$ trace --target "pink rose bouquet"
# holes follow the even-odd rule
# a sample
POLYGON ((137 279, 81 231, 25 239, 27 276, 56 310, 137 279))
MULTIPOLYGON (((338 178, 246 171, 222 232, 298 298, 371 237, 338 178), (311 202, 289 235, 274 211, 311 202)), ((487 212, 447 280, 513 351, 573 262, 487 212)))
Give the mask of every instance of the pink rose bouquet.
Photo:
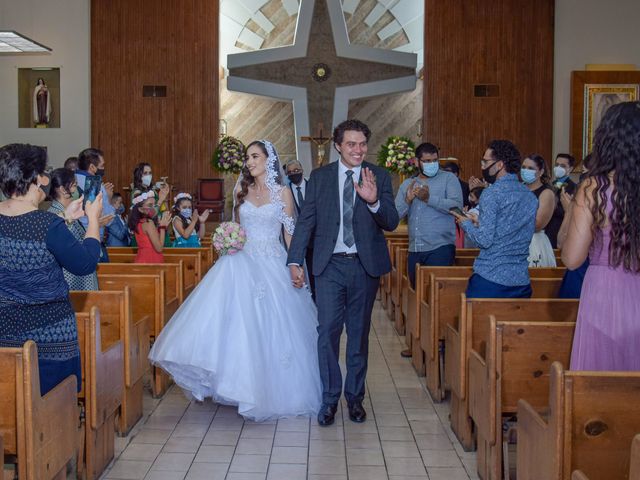
POLYGON ((212 242, 213 246, 220 256, 228 254, 228 255, 232 255, 242 250, 247 240, 245 231, 241 225, 235 222, 223 222, 217 227, 212 236, 212 242))

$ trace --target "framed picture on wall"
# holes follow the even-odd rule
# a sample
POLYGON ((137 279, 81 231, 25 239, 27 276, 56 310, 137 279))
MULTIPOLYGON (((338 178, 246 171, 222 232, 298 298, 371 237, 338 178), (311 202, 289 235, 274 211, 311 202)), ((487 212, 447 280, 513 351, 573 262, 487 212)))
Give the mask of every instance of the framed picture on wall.
POLYGON ((60 108, 60 69, 52 67, 36 67, 32 68, 18 68, 18 94, 19 128, 60 128, 61 123, 60 108))
POLYGON ((619 103, 629 101, 635 101, 640 99, 640 71, 573 71, 572 76, 571 96, 572 100, 571 119, 571 152, 577 159, 581 160, 592 150, 594 134, 608 108, 619 103))

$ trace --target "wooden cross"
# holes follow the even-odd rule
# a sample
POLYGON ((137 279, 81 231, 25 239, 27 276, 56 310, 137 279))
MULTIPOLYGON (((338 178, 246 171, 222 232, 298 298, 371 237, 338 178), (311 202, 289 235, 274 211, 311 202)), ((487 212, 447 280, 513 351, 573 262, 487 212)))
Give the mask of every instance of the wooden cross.
POLYGON ((333 139, 330 137, 323 137, 323 125, 319 123, 318 129, 319 133, 317 137, 303 136, 302 135, 301 140, 307 142, 311 142, 315 145, 317 150, 316 167, 317 168, 321 167, 324 163, 326 151, 325 150, 325 146, 333 139))

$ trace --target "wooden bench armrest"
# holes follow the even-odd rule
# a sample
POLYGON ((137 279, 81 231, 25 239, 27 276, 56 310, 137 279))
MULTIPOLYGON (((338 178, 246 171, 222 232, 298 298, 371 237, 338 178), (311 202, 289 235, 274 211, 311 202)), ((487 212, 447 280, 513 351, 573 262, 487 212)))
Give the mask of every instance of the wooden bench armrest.
POLYGON ((584 473, 579 470, 577 470, 572 473, 571 480, 589 480, 589 479, 584 473))

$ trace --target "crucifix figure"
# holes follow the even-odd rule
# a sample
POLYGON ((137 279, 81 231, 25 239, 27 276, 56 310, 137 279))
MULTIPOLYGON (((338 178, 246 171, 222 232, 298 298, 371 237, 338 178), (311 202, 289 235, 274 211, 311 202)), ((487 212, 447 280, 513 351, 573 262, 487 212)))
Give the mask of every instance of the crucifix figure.
POLYGON ((316 162, 315 168, 323 166, 326 154, 325 147, 331 139, 331 137, 323 137, 323 126, 324 125, 320 124, 318 129, 319 133, 317 137, 306 136, 302 136, 300 140, 307 142, 311 142, 315 147, 317 151, 316 162))
MULTIPOLYGON (((229 75, 227 85, 229 90, 293 101, 297 158, 309 172, 313 166, 312 144, 324 147, 329 140, 313 141, 310 125, 322 124, 333 127, 348 117, 349 100, 415 90, 417 57, 414 53, 399 52, 350 44, 341 0, 301 0, 293 45, 228 55, 229 75)), ((331 160, 337 159, 336 154, 332 152, 331 160)))

